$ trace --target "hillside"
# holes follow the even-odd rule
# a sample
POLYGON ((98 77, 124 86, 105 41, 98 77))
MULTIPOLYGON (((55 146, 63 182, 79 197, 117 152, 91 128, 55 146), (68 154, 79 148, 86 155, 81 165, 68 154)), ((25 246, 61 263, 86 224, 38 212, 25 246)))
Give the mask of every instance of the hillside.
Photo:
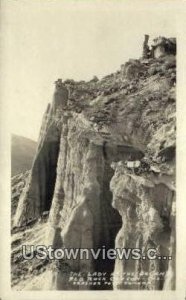
POLYGON ((25 137, 13 134, 11 138, 11 170, 12 176, 14 176, 20 173, 22 173, 30 169, 32 165, 33 159, 36 152, 37 143, 34 141, 25 137))

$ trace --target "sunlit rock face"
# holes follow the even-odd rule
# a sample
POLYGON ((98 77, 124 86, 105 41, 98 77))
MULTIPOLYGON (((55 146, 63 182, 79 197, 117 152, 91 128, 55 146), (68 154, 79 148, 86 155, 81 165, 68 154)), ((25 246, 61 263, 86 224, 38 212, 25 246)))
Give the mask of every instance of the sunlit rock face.
POLYGON ((82 259, 70 260, 64 259, 48 264, 46 268, 48 281, 47 289, 60 290, 85 289, 148 289, 158 290, 175 288, 175 138, 176 60, 175 56, 171 54, 156 58, 129 60, 120 70, 99 80, 95 78, 89 82, 68 80, 57 82, 52 105, 48 107, 43 118, 37 152, 25 187, 20 197, 14 219, 14 227, 18 230, 32 221, 36 222, 32 229, 37 226, 43 215, 48 212, 47 223, 42 227, 43 237, 38 238, 43 244, 51 245, 55 248, 129 248, 140 248, 144 254, 148 248, 154 248, 162 256, 172 256, 172 260, 122 260, 82 259), (86 277, 89 272, 105 272, 108 280, 113 274, 113 282, 108 287, 103 284, 96 286, 76 286, 70 280, 70 272, 81 272, 86 277), (126 277, 122 274, 133 273, 134 278, 139 278, 138 283, 126 284, 126 277), (161 274, 158 279, 157 273, 161 274))
MULTIPOLYGON (((114 287, 117 289, 129 288, 128 289, 162 289, 169 287, 166 282, 164 276, 160 277, 156 276, 157 272, 162 273, 169 272, 172 267, 175 263, 175 258, 172 254, 174 250, 174 246, 172 242, 174 238, 174 213, 173 209, 175 198, 175 193, 174 188, 170 189, 163 181, 158 182, 154 181, 154 175, 150 172, 138 175, 129 172, 126 167, 119 163, 116 167, 115 174, 111 181, 111 188, 113 192, 113 206, 118 209, 122 218, 123 224, 116 238, 116 248, 141 248, 144 256, 147 249, 153 248, 157 250, 158 255, 165 256, 173 256, 172 260, 146 260, 142 261, 136 260, 124 260, 126 261, 116 260, 115 265, 115 274, 126 272, 133 272, 135 277, 140 277, 140 284, 127 285, 125 283, 127 279, 117 275, 114 278, 114 287)), ((169 288, 174 288, 173 279, 171 284, 170 282, 169 288)), ((170 177, 170 181, 173 179, 170 177)))

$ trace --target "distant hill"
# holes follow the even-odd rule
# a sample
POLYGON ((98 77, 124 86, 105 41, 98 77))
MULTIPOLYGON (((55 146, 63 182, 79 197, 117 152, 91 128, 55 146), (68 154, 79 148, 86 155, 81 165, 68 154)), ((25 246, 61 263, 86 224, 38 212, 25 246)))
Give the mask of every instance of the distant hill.
POLYGON ((20 173, 25 172, 25 171, 30 169, 32 164, 33 159, 36 151, 37 143, 34 141, 30 139, 20 136, 13 134, 11 138, 11 175, 13 176, 20 173))

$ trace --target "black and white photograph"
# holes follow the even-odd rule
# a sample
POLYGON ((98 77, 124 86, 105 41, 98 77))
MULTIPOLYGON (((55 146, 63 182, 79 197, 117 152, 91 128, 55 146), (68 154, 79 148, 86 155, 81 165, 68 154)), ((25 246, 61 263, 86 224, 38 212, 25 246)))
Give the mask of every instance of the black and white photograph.
MULTIPOLYGON (((177 236, 183 227, 182 215, 186 212, 177 203, 177 187, 185 187, 181 163, 176 164, 179 153, 177 149, 177 110, 184 114, 185 108, 179 108, 178 85, 184 80, 178 74, 180 37, 178 22, 179 14, 172 1, 142 1, 140 6, 136 1, 116 1, 18 0, 1 0, 1 50, 2 56, 1 105, 2 123, 6 127, 8 134, 1 128, 1 141, 8 139, 9 152, 2 151, 2 172, 8 188, 2 185, 7 196, 1 200, 7 208, 1 210, 2 250, 4 257, 1 270, 6 270, 12 295, 31 292, 29 299, 35 299, 35 291, 41 291, 49 297, 51 291, 63 294, 67 291, 75 296, 77 292, 89 292, 87 299, 111 299, 114 292, 118 293, 116 299, 121 299, 135 291, 139 297, 130 299, 162 299, 155 296, 154 292, 164 292, 165 299, 184 299, 186 284, 181 297, 166 295, 179 289, 178 276, 182 285, 179 260, 184 258, 185 249, 179 249, 180 241, 177 236), (148 291, 153 293, 153 298, 139 296, 148 291), (180 176, 183 184, 178 183, 180 176), (4 249, 9 243, 9 250, 4 249), (6 161, 10 167, 5 168, 6 161)), ((183 142, 181 155, 185 150, 183 142)), ((182 238, 183 248, 186 243, 182 238)))

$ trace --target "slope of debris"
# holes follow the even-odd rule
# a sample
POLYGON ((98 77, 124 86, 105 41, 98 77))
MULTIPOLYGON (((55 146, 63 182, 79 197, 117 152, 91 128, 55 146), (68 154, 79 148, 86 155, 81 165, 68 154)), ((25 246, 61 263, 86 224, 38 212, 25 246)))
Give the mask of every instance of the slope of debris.
POLYGON ((19 199, 22 192, 25 186, 29 175, 29 171, 24 172, 26 173, 21 173, 12 177, 11 180, 11 214, 13 217, 16 211, 19 199))

